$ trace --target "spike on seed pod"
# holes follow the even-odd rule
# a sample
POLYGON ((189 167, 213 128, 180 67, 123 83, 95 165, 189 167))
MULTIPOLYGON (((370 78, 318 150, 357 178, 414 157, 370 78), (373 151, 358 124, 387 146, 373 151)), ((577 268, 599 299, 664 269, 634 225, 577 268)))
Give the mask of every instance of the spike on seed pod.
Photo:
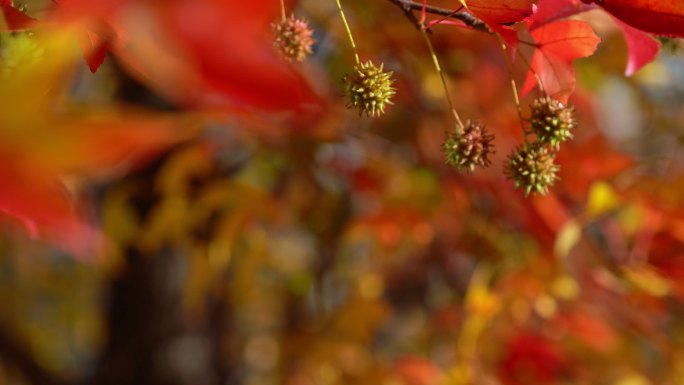
POLYGON ((443 149, 446 163, 455 167, 460 171, 466 171, 473 172, 476 167, 488 167, 491 163, 489 157, 493 152, 493 143, 494 135, 488 133, 484 125, 477 121, 472 121, 468 120, 462 129, 458 130, 454 133, 449 134, 443 145, 443 149))
POLYGON ((537 193, 543 195, 547 194, 549 189, 558 178, 557 173, 561 168, 554 163, 556 153, 542 142, 535 142, 516 147, 514 152, 509 155, 505 167, 505 173, 508 179, 514 180, 515 188, 520 188, 524 190, 526 196, 532 193, 537 193))
POLYGON ((560 102, 548 96, 543 96, 535 100, 531 106, 530 127, 531 131, 536 135, 538 141, 548 144, 557 149, 559 148, 560 143, 573 138, 572 131, 578 126, 574 114, 574 108, 570 106, 565 106, 560 102))
POLYGON ((274 37, 274 46, 277 52, 284 58, 289 61, 296 61, 301 62, 309 55, 313 52, 312 47, 315 41, 312 36, 313 32, 304 18, 296 18, 293 14, 289 18, 276 22, 271 25, 274 37))
POLYGON ((373 116, 378 116, 384 113, 386 105, 392 104, 391 99, 395 94, 395 90, 392 86, 393 82, 392 78, 392 72, 383 72, 383 63, 376 67, 370 60, 365 63, 358 63, 354 68, 353 72, 343 77, 344 88, 344 92, 348 100, 347 107, 357 109, 360 115, 365 114, 370 117, 373 116))

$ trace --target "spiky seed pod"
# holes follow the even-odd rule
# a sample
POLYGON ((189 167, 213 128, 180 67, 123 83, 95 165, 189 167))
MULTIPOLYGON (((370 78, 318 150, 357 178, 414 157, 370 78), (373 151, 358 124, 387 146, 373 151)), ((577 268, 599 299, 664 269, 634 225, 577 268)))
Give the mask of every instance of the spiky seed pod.
POLYGON ((312 47, 315 41, 312 36, 313 32, 305 19, 296 18, 293 14, 290 17, 272 24, 272 28, 274 36, 274 46, 276 50, 284 58, 289 61, 295 61, 302 62, 306 57, 312 53, 312 47))
POLYGON ((343 77, 344 88, 344 92, 348 100, 347 107, 357 109, 360 116, 364 113, 368 116, 378 116, 384 113, 385 105, 392 104, 391 99, 395 94, 395 90, 392 86, 393 82, 392 78, 392 72, 384 72, 382 63, 379 67, 374 65, 370 60, 365 63, 360 63, 355 66, 353 72, 343 77))
POLYGON ((535 142, 516 147, 514 152, 509 155, 505 167, 505 173, 509 179, 513 180, 515 184, 515 188, 523 188, 526 196, 532 193, 538 193, 544 195, 548 193, 548 188, 551 187, 558 178, 557 173, 560 167, 554 163, 556 153, 542 142, 535 142))
POLYGON ((493 153, 493 143, 494 135, 488 133, 484 125, 479 122, 468 120, 463 129, 449 134, 443 145, 443 149, 446 163, 455 167, 460 171, 466 171, 473 172, 476 167, 488 167, 491 163, 488 156, 493 153))
POLYGON ((560 143, 569 139, 573 138, 572 131, 578 126, 574 114, 574 108, 570 106, 565 106, 560 102, 548 96, 543 96, 535 100, 531 106, 530 127, 532 132, 536 135, 538 141, 548 144, 557 149, 560 143))

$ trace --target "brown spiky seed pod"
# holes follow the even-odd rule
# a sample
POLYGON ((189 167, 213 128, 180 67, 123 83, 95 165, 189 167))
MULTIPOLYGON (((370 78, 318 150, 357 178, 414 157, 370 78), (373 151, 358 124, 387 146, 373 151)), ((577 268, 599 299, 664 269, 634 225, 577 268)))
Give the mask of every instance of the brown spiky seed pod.
POLYGON ((493 152, 493 143, 494 135, 488 133, 484 125, 477 121, 472 121, 468 120, 463 128, 457 129, 455 133, 448 134, 447 138, 443 145, 443 150, 445 154, 445 160, 448 165, 454 166, 460 171, 466 171, 473 172, 477 166, 485 168, 491 164, 489 157, 493 152))
POLYGON ((536 135, 538 141, 548 144, 557 149, 560 143, 569 139, 573 138, 572 131, 578 126, 574 114, 574 108, 570 106, 565 106, 560 102, 548 96, 543 96, 535 100, 531 105, 530 128, 532 132, 536 135))
POLYGON ((538 193, 544 195, 548 193, 548 188, 551 187, 558 178, 557 173, 560 168, 554 162, 556 154, 550 147, 538 141, 533 143, 528 143, 523 146, 518 146, 513 153, 509 155, 505 167, 505 173, 509 179, 513 180, 516 188, 522 188, 525 192, 526 196, 532 193, 538 193))
POLYGON ((276 50, 284 58, 289 61, 295 61, 302 62, 306 57, 312 53, 312 48, 315 41, 312 36, 313 32, 305 19, 296 18, 293 14, 290 17, 272 24, 272 28, 274 36, 274 46, 276 50))
POLYGON ((354 68, 353 72, 343 77, 344 88, 344 92, 348 100, 347 107, 357 109, 360 116, 364 113, 368 116, 378 116, 384 113, 385 105, 392 104, 391 99, 395 94, 395 90, 392 86, 393 82, 392 78, 392 72, 383 72, 383 63, 376 67, 370 60, 365 63, 358 63, 354 68))

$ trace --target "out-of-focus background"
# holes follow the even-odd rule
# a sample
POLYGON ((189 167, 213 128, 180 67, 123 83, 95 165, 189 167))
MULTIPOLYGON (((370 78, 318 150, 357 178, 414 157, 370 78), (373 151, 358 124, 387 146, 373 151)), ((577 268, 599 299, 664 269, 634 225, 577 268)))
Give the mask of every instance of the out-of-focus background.
MULTIPOLYGON (((395 73, 397 95, 384 116, 372 120, 345 109, 339 81, 355 62, 334 1, 304 0, 285 4, 296 14, 308 18, 316 41, 313 56, 302 64, 273 63, 261 67, 243 58, 259 50, 234 37, 279 16, 277 4, 225 2, 227 16, 201 12, 190 2, 92 2, 85 12, 112 17, 106 22, 83 21, 79 12, 44 1, 13 2, 33 18, 87 28, 87 35, 67 29, 0 33, 0 148, 1 195, 38 219, 2 216, 0 246, 0 384, 225 385, 443 384, 518 385, 550 384, 675 385, 684 384, 684 183, 681 145, 684 128, 684 52, 678 39, 664 39, 659 58, 632 77, 624 77, 627 50, 621 32, 604 12, 582 14, 603 40, 594 56, 576 62, 577 89, 571 98, 580 121, 573 141, 563 144, 558 156, 561 178, 546 196, 524 197, 503 174, 503 162, 522 137, 503 53, 493 36, 447 25, 434 26, 431 38, 444 68, 456 107, 464 119, 480 119, 497 138, 491 168, 464 175, 443 163, 442 142, 454 125, 439 78, 421 35, 399 9, 385 0, 343 2, 362 59, 372 59, 395 73), (318 110, 293 117, 279 111, 291 99, 317 98, 318 110), (104 42, 113 51, 93 75, 81 55, 96 57, 104 42), (221 92, 238 95, 243 105, 225 107, 221 92), (167 34, 182 42, 182 48, 167 49, 167 34), (304 82, 306 91, 290 87, 304 82)), ((521 83, 527 68, 518 59, 513 76, 521 83)), ((452 9, 457 2, 429 2, 452 9)), ((533 93, 522 100, 524 110, 534 97, 533 93)))

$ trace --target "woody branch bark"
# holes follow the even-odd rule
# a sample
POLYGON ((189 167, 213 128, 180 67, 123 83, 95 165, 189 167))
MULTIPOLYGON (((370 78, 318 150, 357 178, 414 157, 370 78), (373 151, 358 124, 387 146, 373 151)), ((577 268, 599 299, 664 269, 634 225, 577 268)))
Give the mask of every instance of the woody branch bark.
MULTIPOLYGON (((428 5, 426 7, 426 12, 429 14, 441 16, 452 19, 458 20, 471 27, 476 30, 486 32, 490 32, 486 25, 480 20, 469 13, 462 8, 454 10, 428 5)), ((416 17, 413 11, 422 10, 423 4, 418 2, 407 0, 387 0, 402 9, 407 17, 415 24, 418 29, 421 29, 420 21, 416 17)))

